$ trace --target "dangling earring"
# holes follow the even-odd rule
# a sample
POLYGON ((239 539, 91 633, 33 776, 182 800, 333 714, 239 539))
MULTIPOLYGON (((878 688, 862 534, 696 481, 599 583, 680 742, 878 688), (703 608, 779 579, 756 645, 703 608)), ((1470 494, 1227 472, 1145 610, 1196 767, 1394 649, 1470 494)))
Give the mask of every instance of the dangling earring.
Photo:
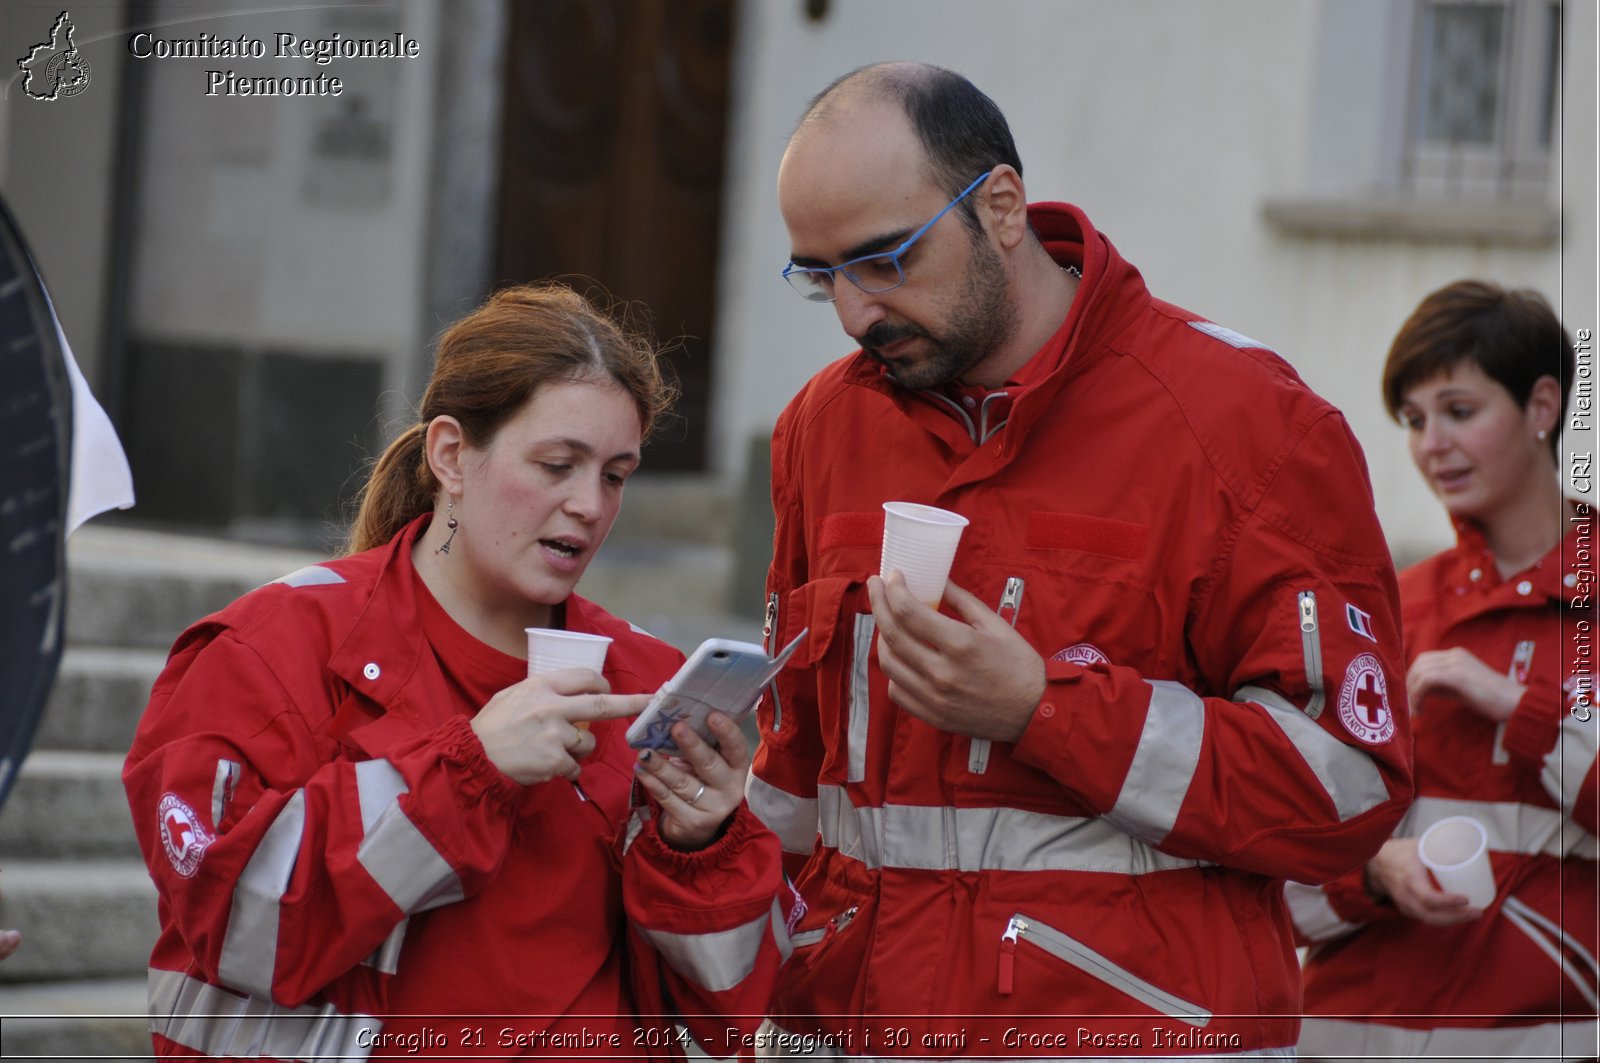
POLYGON ((448 538, 436 549, 436 553, 443 555, 449 555, 452 541, 459 527, 459 522, 453 516, 453 498, 448 503, 446 525, 450 533, 448 538))

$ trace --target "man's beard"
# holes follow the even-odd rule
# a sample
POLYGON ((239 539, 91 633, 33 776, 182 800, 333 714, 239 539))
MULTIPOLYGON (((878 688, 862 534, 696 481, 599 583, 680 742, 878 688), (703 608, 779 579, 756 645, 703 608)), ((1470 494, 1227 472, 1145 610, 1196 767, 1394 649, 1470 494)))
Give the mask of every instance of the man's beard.
POLYGON ((897 386, 911 390, 941 387, 955 381, 995 353, 1014 335, 1019 325, 1019 312, 1010 297, 1008 280, 998 253, 982 239, 973 239, 974 254, 962 297, 937 337, 917 325, 881 322, 857 339, 866 354, 885 367, 886 373, 897 386), (923 339, 927 350, 918 360, 893 362, 877 354, 878 349, 911 336, 923 339))

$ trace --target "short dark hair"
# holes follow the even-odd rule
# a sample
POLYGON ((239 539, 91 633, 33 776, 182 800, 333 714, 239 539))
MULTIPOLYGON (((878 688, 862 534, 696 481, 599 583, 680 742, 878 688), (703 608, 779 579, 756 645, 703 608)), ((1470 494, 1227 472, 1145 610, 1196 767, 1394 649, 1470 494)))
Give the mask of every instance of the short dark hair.
MULTIPOLYGON (((1572 339, 1543 295, 1531 289, 1506 290, 1494 283, 1461 279, 1426 296, 1400 329, 1390 347, 1383 370, 1382 391, 1387 413, 1398 419, 1405 393, 1417 384, 1469 361, 1505 388, 1525 408, 1537 380, 1548 375, 1561 385, 1560 424, 1565 418, 1569 388, 1575 369, 1575 353, 1572 339)), ((1548 439, 1553 454, 1559 455, 1558 429, 1548 439)))
MULTIPOLYGON (((1009 164, 1021 175, 1023 167, 1007 122, 997 104, 965 77, 946 68, 924 63, 882 63, 858 68, 833 81, 810 101, 801 125, 824 110, 837 89, 861 80, 871 95, 898 101, 923 147, 935 182, 953 198, 979 175, 1001 164, 1009 164)), ((973 199, 964 200, 958 209, 969 228, 979 229, 973 199)))

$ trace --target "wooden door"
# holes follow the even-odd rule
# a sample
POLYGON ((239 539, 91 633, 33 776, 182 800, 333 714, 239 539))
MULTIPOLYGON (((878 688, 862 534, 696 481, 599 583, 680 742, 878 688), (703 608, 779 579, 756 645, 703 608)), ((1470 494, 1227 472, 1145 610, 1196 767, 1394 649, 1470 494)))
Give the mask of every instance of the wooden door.
POLYGON ((663 426, 647 449, 646 469, 661 471, 705 468, 730 54, 735 0, 510 0, 511 24, 502 156, 496 275, 500 284, 560 276, 583 288, 583 278, 598 282, 612 297, 648 307, 658 341, 681 340, 667 357, 682 389, 678 418, 663 426))

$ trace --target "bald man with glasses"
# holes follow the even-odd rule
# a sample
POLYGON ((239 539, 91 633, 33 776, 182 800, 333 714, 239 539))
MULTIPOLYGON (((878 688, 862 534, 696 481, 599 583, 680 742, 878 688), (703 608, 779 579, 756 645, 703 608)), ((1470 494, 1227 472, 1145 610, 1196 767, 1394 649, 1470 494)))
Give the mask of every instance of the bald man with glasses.
POLYGON ((1292 1059, 1301 984, 1280 883, 1325 881, 1373 855, 1404 811, 1412 790, 1394 575, 1360 451, 1343 419, 1277 356, 1243 335, 1152 297, 1137 272, 1075 206, 1026 201, 1021 163, 1004 118, 990 99, 954 72, 905 62, 862 68, 829 85, 808 108, 781 162, 777 193, 791 243, 783 279, 805 300, 830 304, 857 350, 818 373, 786 408, 773 434, 774 559, 768 578, 767 633, 776 647, 809 626, 809 640, 763 701, 748 801, 779 835, 805 904, 761 1051, 863 1057, 1153 1057, 1200 1054, 1292 1059), (898 574, 878 578, 884 501, 941 506, 969 519, 939 610, 917 601, 898 574))

